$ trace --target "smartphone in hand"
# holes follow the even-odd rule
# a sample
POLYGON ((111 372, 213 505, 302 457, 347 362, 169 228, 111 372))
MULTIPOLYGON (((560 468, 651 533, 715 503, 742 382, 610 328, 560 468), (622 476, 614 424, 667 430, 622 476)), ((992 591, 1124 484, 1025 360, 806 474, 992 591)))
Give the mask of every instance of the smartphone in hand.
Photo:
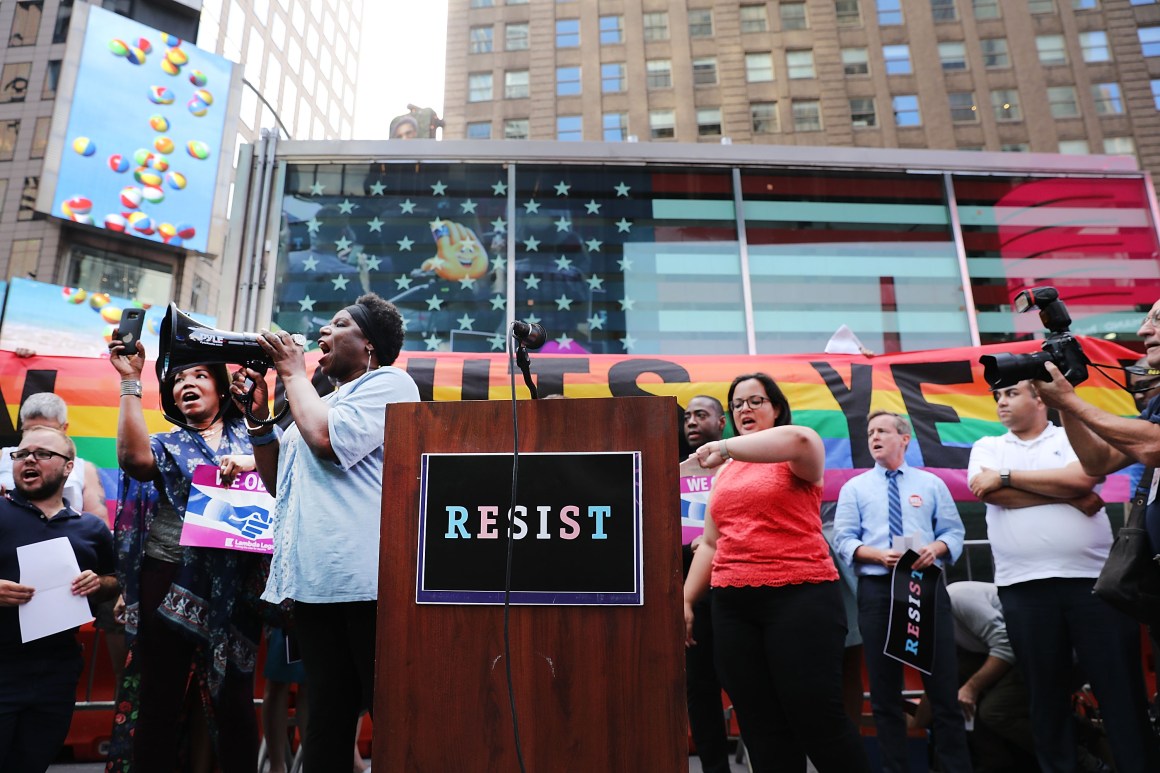
POLYGON ((123 311, 116 333, 117 339, 122 342, 127 352, 131 353, 136 351, 136 345, 142 333, 146 314, 145 310, 140 308, 128 308, 123 311))

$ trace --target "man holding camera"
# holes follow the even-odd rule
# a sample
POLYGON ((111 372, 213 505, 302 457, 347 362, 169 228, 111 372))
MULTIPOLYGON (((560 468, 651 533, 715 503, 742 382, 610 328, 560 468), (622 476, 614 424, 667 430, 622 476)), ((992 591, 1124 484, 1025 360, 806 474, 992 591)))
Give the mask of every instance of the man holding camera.
POLYGON ((1009 430, 1004 436, 980 438, 972 450, 967 476, 972 492, 987 504, 987 528, 995 563, 995 578, 1016 660, 1029 694, 1036 755, 1042 771, 1075 771, 1077 760, 1070 695, 1073 689, 1073 648, 1098 700, 1118 771, 1160 770, 1160 757, 1148 722, 1137 623, 1092 594, 1092 587, 1103 566, 1112 542, 1111 528, 1099 497, 1094 492, 1100 476, 1085 474, 1063 430, 1048 421, 1046 407, 1031 379, 993 390, 999 421, 1009 430))
MULTIPOLYGON (((1136 462, 1152 467, 1160 466, 1160 396, 1155 397, 1147 404, 1137 419, 1120 417, 1085 402, 1051 362, 1044 365, 1052 380, 1038 384, 1039 392, 1046 405, 1059 411, 1068 437, 1086 474, 1093 476, 1102 476, 1122 469, 1136 462)), ((1144 340, 1147 364, 1152 368, 1160 368, 1160 301, 1156 301, 1145 317, 1136 334, 1144 340)), ((1160 502, 1157 498, 1157 482, 1154 478, 1148 500, 1145 525, 1154 554, 1160 554, 1160 502)), ((1153 640, 1160 644, 1160 630, 1155 625, 1151 631, 1153 640)), ((1160 617, 1160 608, 1155 616, 1160 617)))

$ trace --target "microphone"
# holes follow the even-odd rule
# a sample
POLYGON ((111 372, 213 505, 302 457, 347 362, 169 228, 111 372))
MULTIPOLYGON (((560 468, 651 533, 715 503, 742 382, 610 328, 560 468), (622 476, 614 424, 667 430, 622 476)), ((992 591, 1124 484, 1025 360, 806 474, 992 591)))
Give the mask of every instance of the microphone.
POLYGON ((536 350, 542 347, 546 342, 546 333, 542 325, 538 323, 530 323, 517 320, 512 323, 511 328, 512 335, 519 344, 530 350, 536 350))

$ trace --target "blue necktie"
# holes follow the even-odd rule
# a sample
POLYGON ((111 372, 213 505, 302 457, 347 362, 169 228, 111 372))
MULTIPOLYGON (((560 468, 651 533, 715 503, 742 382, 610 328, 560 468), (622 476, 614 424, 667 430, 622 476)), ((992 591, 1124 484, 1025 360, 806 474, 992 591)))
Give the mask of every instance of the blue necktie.
POLYGON ((902 474, 900 470, 887 470, 885 474, 888 480, 889 529, 891 537, 903 535, 903 525, 898 477, 902 474))

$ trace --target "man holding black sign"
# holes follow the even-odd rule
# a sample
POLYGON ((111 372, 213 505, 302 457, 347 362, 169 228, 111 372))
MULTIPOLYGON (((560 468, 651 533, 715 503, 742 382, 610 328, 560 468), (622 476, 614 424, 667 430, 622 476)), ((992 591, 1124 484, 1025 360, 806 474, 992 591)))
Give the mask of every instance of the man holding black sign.
POLYGON ((1098 700, 1118 771, 1160 770, 1160 762, 1148 720, 1141 665, 1139 627, 1133 620, 1104 603, 1091 592, 1112 544, 1111 528, 1099 497, 1092 491, 1101 479, 1086 473, 1063 430, 1047 421, 1047 408, 1032 381, 1024 381, 994 391, 999 421, 1009 430, 1004 436, 980 438, 972 450, 967 475, 972 492, 987 504, 987 526, 995 564, 995 578, 1016 660, 1029 693, 1033 737, 1038 761, 1043 771, 1073 771, 1078 763, 1070 698, 1073 648, 1098 700))
MULTIPOLYGON (((840 491, 835 520, 834 538, 837 552, 859 575, 858 601, 860 630, 863 636, 873 711, 884 770, 890 773, 907 772, 906 725, 901 697, 903 663, 885 654, 892 604, 891 573, 905 552, 894 547, 898 539, 916 535, 920 546, 911 568, 916 574, 947 559, 954 561, 961 553, 965 529, 946 484, 933 474, 909 466, 904 457, 912 435, 909 422, 897 414, 876 410, 869 415, 868 434, 870 451, 876 467, 848 481, 840 491)), ((945 583, 938 581, 935 588, 934 650, 929 674, 923 674, 924 686, 933 708, 934 744, 944 773, 967 773, 972 770, 963 717, 957 700, 958 688, 952 613, 945 583)))

